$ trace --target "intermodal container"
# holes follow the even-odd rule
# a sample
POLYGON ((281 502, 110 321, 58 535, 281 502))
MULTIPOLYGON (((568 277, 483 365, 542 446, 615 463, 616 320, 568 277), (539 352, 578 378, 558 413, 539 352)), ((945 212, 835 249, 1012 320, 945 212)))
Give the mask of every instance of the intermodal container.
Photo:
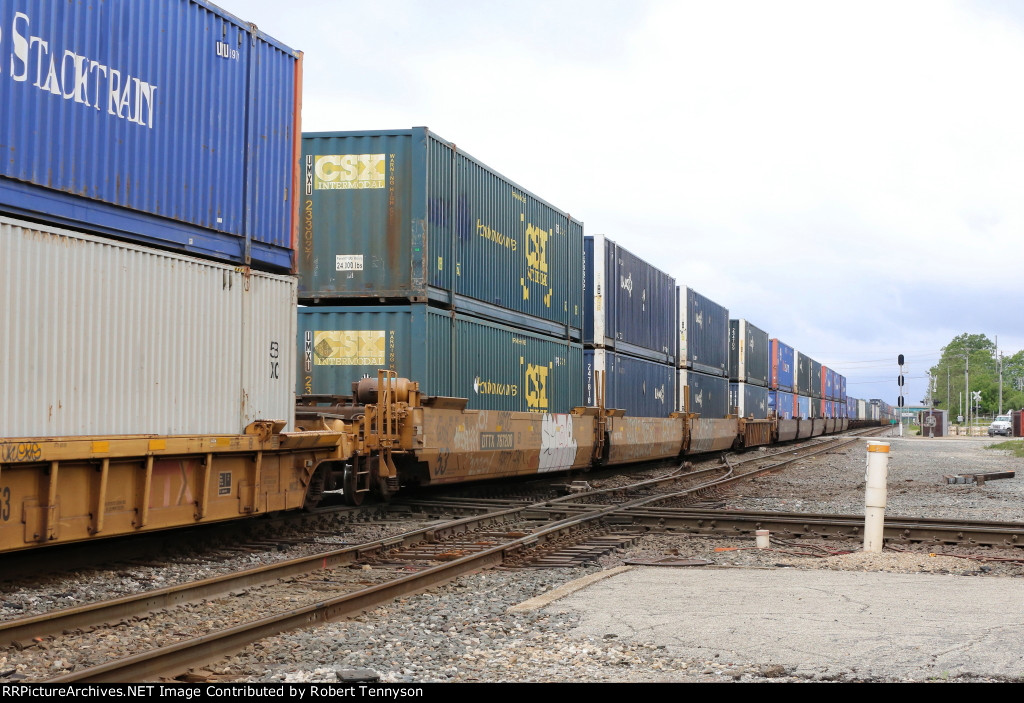
POLYGON ((839 377, 839 381, 838 400, 845 400, 847 397, 847 377, 840 375, 839 377))
POLYGON ((587 406, 595 406, 599 392, 595 382, 595 371, 604 372, 604 407, 624 410, 630 417, 665 417, 674 410, 676 374, 675 365, 662 364, 604 349, 584 349, 584 401, 587 406))
POLYGON ((457 311, 555 335, 579 340, 583 317, 581 267, 583 259, 583 225, 423 127, 390 131, 312 133, 303 135, 301 168, 304 172, 299 250, 299 301, 327 304, 364 304, 381 301, 438 302, 457 311))
POLYGON ((768 407, 770 413, 774 413, 777 419, 793 419, 796 408, 796 396, 791 393, 783 391, 769 390, 768 395, 768 407))
POLYGON ((731 381, 763 386, 768 386, 771 373, 769 337, 767 333, 743 319, 731 319, 729 323, 729 376, 731 381))
POLYGON ((823 365, 821 368, 821 397, 830 400, 834 400, 835 396, 835 372, 823 365))
POLYGON ((767 419, 769 410, 768 389, 764 386, 755 385, 747 383, 730 383, 730 411, 734 411, 737 416, 742 418, 767 419))
POLYGON ((807 396, 797 395, 795 413, 797 418, 804 419, 813 418, 811 398, 807 396))
POLYGON ((664 363, 675 364, 675 280, 666 274, 603 235, 585 236, 584 247, 584 322, 583 343, 589 346, 612 348, 619 352, 664 363))
POLYGON ((795 393, 797 376, 795 364, 795 349, 777 339, 770 339, 771 357, 771 374, 770 387, 775 390, 781 390, 795 393))
POLYGON ((813 398, 819 399, 823 398, 823 368, 821 363, 808 357, 808 381, 809 395, 813 398))
POLYGON ((728 309, 687 287, 678 287, 677 317, 679 326, 678 361, 680 367, 712 375, 728 377, 729 353, 729 316, 728 309))
POLYGON ((295 277, 264 273, 73 231, 0 217, 0 289, 7 304, 0 307, 0 385, 7 390, 0 395, 0 438, 143 434, 239 434, 254 420, 284 420, 290 429, 294 415, 294 354, 296 287, 295 277))
POLYGON ((692 371, 680 370, 677 382, 677 410, 699 414, 702 419, 720 419, 729 414, 729 383, 727 378, 723 376, 715 376, 692 371))
POLYGON ((400 305, 298 307, 298 394, 351 395, 353 382, 366 377, 376 378, 378 369, 388 369, 419 383, 425 395, 467 398, 469 409, 565 413, 582 403, 582 345, 449 311, 438 309, 423 303, 400 305))
POLYGON ((795 362, 794 367, 794 371, 795 391, 800 395, 811 396, 811 366, 809 357, 795 350, 794 355, 795 362))
POLYGON ((106 0, 94 2, 55 2, 44 0, 5 0, 0 3, 0 48, 4 57, 0 80, 0 99, 8 116, 0 125, 0 210, 21 217, 267 270, 293 271, 297 208, 301 54, 204 0, 106 0))

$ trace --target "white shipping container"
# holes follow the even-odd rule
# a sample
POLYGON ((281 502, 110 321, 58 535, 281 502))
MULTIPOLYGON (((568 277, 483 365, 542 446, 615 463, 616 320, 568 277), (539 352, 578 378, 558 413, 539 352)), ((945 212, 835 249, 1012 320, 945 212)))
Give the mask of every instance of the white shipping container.
POLYGON ((296 278, 269 274, 66 230, 0 217, 0 384, 0 438, 148 434, 237 434, 256 419, 284 420, 290 430, 294 425, 296 278))

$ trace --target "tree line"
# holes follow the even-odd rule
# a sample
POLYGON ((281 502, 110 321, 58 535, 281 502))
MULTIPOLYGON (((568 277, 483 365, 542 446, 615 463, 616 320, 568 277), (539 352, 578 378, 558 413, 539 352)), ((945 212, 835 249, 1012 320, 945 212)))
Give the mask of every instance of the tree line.
MULTIPOLYGON (((956 337, 942 349, 942 355, 938 363, 929 370, 931 377, 931 397, 936 407, 950 410, 951 417, 955 418, 962 408, 966 411, 969 393, 965 394, 965 368, 970 391, 981 391, 980 411, 982 415, 998 413, 999 409, 999 392, 1000 366, 995 343, 985 335, 964 333, 956 337)), ((1004 413, 1012 409, 1024 409, 1024 349, 1010 356, 1002 355, 1002 409, 1004 413)))

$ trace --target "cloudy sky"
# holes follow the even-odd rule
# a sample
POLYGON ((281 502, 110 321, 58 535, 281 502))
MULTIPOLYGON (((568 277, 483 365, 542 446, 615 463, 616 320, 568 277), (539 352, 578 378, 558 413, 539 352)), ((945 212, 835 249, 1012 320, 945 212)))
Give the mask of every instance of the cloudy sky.
POLYGON ((749 321, 849 377, 848 394, 896 403, 897 354, 907 356, 907 404, 915 404, 926 394, 926 375, 949 339, 962 332, 987 334, 1008 354, 1024 349, 1022 246, 1024 215, 1024 4, 1013 0, 757 1, 524 0, 516 3, 442 0, 377 0, 371 4, 325 0, 216 0, 219 5, 305 54, 303 128, 309 132, 425 126, 585 224, 587 233, 603 233, 749 321))

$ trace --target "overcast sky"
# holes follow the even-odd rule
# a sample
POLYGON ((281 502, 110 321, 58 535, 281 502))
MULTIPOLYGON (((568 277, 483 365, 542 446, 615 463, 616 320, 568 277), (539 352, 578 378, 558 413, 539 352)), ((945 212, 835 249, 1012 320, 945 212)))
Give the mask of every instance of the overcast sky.
POLYGON ((907 356, 907 405, 925 397, 927 372, 951 337, 964 332, 987 334, 1009 355, 1024 348, 1022 250, 1024 211, 1024 4, 1013 0, 845 2, 528 0, 512 3, 457 1, 218 0, 218 5, 304 53, 303 130, 316 131, 404 128, 423 125, 583 223, 587 233, 603 233, 742 317, 848 377, 848 394, 896 403, 896 356, 907 356))

